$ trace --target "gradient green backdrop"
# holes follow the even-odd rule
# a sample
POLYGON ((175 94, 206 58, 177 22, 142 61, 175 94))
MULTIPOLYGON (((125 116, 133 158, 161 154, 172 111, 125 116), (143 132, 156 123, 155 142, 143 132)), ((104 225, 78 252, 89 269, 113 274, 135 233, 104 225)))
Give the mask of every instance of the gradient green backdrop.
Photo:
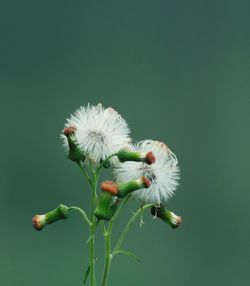
MULTIPOLYGON (((59 135, 67 116, 82 104, 102 102, 106 106, 112 105, 126 118, 135 140, 150 138, 165 141, 177 155, 181 166, 181 184, 175 197, 169 201, 169 208, 183 216, 184 221, 180 228, 175 230, 145 214, 145 225, 140 229, 137 222, 124 245, 126 249, 136 252, 143 262, 139 264, 126 257, 119 257, 114 261, 110 282, 111 286, 165 285, 178 286, 188 285, 193 286, 247 286, 250 282, 250 225, 249 220, 250 186, 249 182, 250 110, 249 82, 250 56, 249 15, 250 1, 193 1, 159 0, 68 1, 2 0, 0 4, 0 82, 1 133, 0 176, 0 286, 51 286, 82 285, 82 271, 87 267, 87 228, 77 215, 73 215, 67 222, 58 223, 39 232, 34 231, 31 224, 32 216, 55 207, 60 203, 80 205, 87 208, 89 199, 87 186, 76 166, 66 159, 59 140, 59 135)), ((115 238, 135 205, 130 204, 115 231, 115 238)), ((102 239, 98 238, 98 275, 102 270, 102 239)), ((106 171, 102 177, 109 180, 110 174, 106 171)))

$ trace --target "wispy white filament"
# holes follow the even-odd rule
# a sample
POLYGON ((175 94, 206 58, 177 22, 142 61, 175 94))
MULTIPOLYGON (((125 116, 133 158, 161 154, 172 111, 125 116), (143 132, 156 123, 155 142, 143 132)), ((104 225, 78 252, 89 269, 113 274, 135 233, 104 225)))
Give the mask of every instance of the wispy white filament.
POLYGON ((129 161, 122 163, 117 164, 114 172, 116 177, 118 181, 127 181, 131 180, 136 179, 144 175, 148 177, 151 181, 151 185, 149 188, 141 189, 133 193, 134 197, 142 203, 151 203, 157 205, 163 204, 164 205, 167 201, 174 193, 178 184, 179 174, 179 170, 177 158, 165 144, 161 142, 150 140, 140 141, 137 145, 130 147, 135 151, 143 152, 147 152, 152 151, 156 158, 156 162, 150 166, 145 163, 139 162, 133 162, 129 161))
MULTIPOLYGON (((120 114, 110 107, 105 109, 102 105, 92 106, 88 104, 86 107, 80 107, 67 121, 65 127, 74 126, 76 129, 74 136, 75 143, 77 143, 82 152, 92 160, 97 163, 98 163, 105 159, 114 153, 127 146, 131 140, 129 136, 130 131, 125 120, 121 116, 120 114)), ((65 136, 63 134, 64 142, 67 149, 67 141, 65 136)))

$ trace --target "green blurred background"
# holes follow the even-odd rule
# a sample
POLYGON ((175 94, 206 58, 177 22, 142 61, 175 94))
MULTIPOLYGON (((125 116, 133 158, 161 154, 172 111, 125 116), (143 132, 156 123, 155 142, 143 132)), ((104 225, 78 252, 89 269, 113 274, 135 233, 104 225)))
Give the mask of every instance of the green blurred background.
MULTIPOLYGON (((189 286, 249 285, 250 245, 249 202, 250 95, 249 74, 250 64, 249 1, 157 1, 140 0, 114 1, 42 1, 14 0, 0 2, 0 106, 1 110, 0 211, 1 230, 0 241, 0 284, 5 286, 82 285, 82 272, 87 266, 87 228, 76 214, 66 222, 60 222, 39 232, 32 229, 31 219, 33 215, 52 209, 60 203, 80 205, 87 208, 89 199, 87 186, 76 166, 66 159, 58 136, 67 117, 82 104, 102 102, 106 106, 112 105, 126 118, 135 140, 150 138, 165 141, 177 155, 181 166, 181 184, 175 197, 169 201, 169 208, 183 216, 184 221, 180 228, 175 230, 145 214, 145 224, 141 229, 136 222, 123 247, 136 253, 143 262, 139 264, 126 257, 119 257, 114 261, 110 282, 110 286, 160 285, 189 286)), ((132 209, 136 209, 136 204, 131 203, 116 226, 114 237, 117 237, 132 209)), ((98 253, 97 270, 99 277, 102 271, 102 253, 103 241, 98 231, 98 253)), ((110 179, 110 173, 104 172, 103 179, 110 179)))

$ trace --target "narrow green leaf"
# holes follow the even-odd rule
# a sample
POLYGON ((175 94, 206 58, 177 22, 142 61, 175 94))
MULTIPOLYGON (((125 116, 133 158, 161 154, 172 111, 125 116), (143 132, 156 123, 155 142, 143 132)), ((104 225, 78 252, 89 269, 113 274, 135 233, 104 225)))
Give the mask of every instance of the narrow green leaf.
POLYGON ((86 284, 90 271, 90 267, 89 265, 85 273, 84 277, 83 284, 86 284))
POLYGON ((142 262, 141 261, 134 253, 128 251, 122 250, 118 250, 116 254, 123 254, 130 257, 134 259, 138 262, 142 262))

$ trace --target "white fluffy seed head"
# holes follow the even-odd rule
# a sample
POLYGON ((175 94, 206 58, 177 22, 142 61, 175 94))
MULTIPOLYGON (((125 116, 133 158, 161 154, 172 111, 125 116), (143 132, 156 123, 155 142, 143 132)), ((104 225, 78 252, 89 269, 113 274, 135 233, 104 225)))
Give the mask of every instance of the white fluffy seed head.
MULTIPOLYGON (((130 131, 125 120, 111 107, 105 109, 101 104, 94 106, 89 104, 85 107, 80 107, 67 121, 64 127, 74 127, 75 131, 72 137, 75 142, 83 153, 96 163, 99 163, 114 153, 127 146, 131 140, 129 136, 130 131)), ((66 136, 62 135, 64 145, 68 150, 68 144, 66 136)))
POLYGON ((131 150, 142 152, 148 152, 152 151, 157 160, 151 165, 146 164, 141 162, 132 162, 128 161, 123 163, 118 163, 114 171, 117 181, 127 181, 135 179, 142 176, 146 176, 151 182, 150 188, 141 189, 133 193, 134 197, 139 200, 142 204, 146 203, 150 203, 156 205, 165 205, 167 201, 174 193, 178 184, 179 174, 179 170, 177 158, 165 144, 161 142, 150 140, 146 140, 138 143, 137 145, 131 146, 131 150))

